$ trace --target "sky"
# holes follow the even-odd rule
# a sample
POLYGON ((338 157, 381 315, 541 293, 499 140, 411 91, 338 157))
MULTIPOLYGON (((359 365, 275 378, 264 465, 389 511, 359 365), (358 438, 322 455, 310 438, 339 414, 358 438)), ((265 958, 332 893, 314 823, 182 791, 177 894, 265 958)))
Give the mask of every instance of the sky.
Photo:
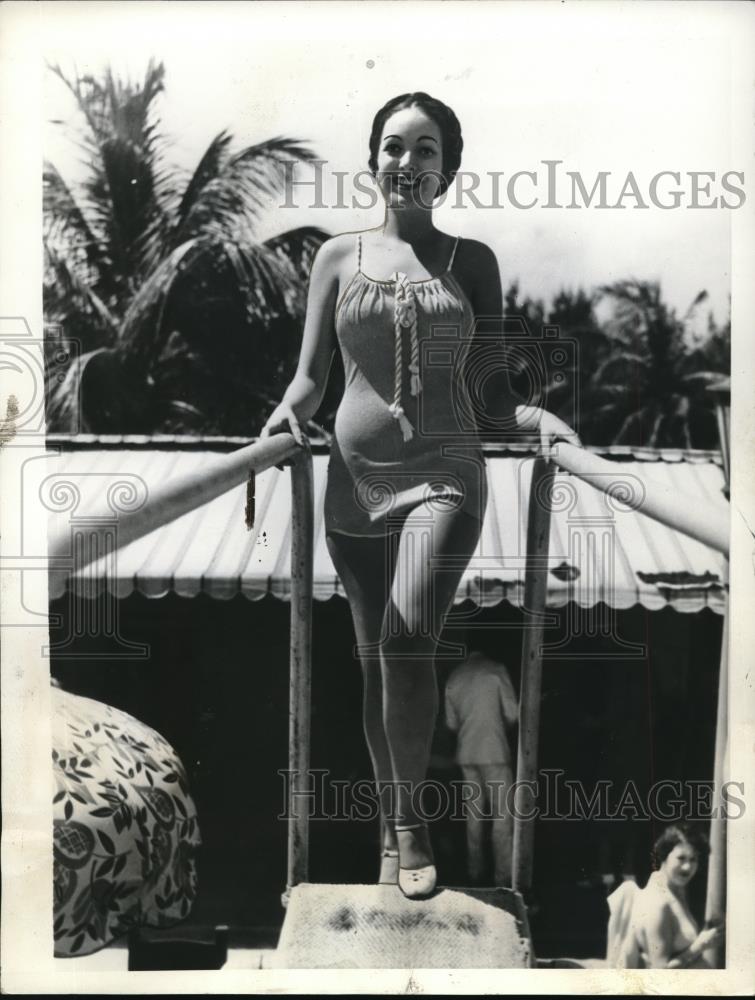
MULTIPOLYGON (((592 288, 628 277, 660 281, 666 300, 682 314, 703 288, 719 322, 729 313, 731 208, 692 208, 690 171, 714 172, 709 194, 698 197, 703 205, 723 193, 721 175, 750 166, 733 160, 730 129, 730 5, 724 4, 526 3, 258 3, 41 3, 40 27, 46 58, 70 73, 99 73, 108 63, 118 75, 140 77, 150 57, 165 63, 166 90, 159 100, 160 118, 174 165, 189 172, 215 134, 227 127, 240 147, 281 134, 305 140, 326 163, 326 208, 310 208, 310 188, 295 192, 296 209, 271 205, 263 236, 311 223, 333 233, 380 225, 383 209, 336 208, 331 169, 353 173, 366 168, 370 127, 375 112, 389 97, 421 89, 451 105, 461 121, 464 141, 462 171, 481 175, 480 199, 489 206, 493 193, 490 172, 503 173, 499 207, 479 207, 454 192, 437 212, 437 224, 446 231, 487 241, 497 253, 504 285, 517 279, 524 294, 549 300, 562 288, 592 288), (648 207, 640 210, 628 195, 623 209, 545 208, 546 160, 561 160, 560 171, 579 171, 589 191, 601 171, 609 171, 607 203, 615 205, 630 170, 648 207), (649 201, 649 181, 662 170, 681 173, 682 208, 665 210, 649 201), (511 205, 505 185, 516 171, 535 171, 541 204, 526 210, 511 205)), ((70 138, 75 109, 63 86, 48 73, 46 83, 44 152, 73 183, 82 177, 79 155, 70 138)), ((515 191, 523 203, 533 194, 527 178, 520 178, 515 191)), ((659 185, 660 198, 677 186, 667 177, 659 185)), ((569 204, 571 190, 559 187, 559 203, 569 204)), ((346 202, 355 192, 346 180, 346 202)))

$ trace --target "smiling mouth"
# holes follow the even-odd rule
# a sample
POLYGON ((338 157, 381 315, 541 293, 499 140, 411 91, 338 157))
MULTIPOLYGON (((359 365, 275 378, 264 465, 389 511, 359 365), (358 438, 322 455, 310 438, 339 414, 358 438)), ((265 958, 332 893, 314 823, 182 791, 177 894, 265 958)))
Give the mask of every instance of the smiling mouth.
POLYGON ((410 178, 400 175, 392 177, 392 182, 394 186, 404 190, 410 190, 419 186, 421 178, 410 178))

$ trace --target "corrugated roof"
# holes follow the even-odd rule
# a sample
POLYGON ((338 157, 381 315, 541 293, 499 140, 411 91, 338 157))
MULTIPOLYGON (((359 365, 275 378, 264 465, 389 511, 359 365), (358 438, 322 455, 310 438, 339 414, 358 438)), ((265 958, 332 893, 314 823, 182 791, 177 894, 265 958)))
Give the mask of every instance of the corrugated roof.
MULTIPOLYGON (((47 436, 47 443, 51 449, 74 450, 154 450, 229 451, 256 442, 256 437, 223 435, 143 434, 70 434, 54 433, 47 436)), ((654 448, 631 445, 607 445, 603 446, 590 446, 586 449, 595 454, 621 461, 633 460, 659 462, 676 462, 723 465, 719 451, 671 448, 654 448)), ((506 443, 483 443, 483 449, 488 456, 532 455, 532 445, 523 437, 521 441, 510 441, 506 443)), ((314 454, 328 454, 330 445, 329 440, 309 436, 309 443, 314 454)))
MULTIPOLYGON (((239 487, 74 574, 73 589, 90 596, 104 588, 123 598, 135 591, 158 598, 172 591, 187 598, 203 593, 226 600, 239 593, 256 600, 269 593, 286 600, 290 594, 291 493, 289 470, 272 468, 256 477, 256 519, 252 532, 245 527, 245 487, 239 487)), ((670 605, 691 613, 704 607, 723 612, 723 557, 710 548, 625 507, 572 476, 557 473, 550 543, 548 604, 561 607, 571 600, 586 608, 602 602, 619 609, 640 603, 651 610, 670 605)), ((156 482, 197 469, 228 442, 213 442, 216 448, 183 448, 180 441, 129 440, 119 437, 117 444, 96 439, 63 443, 61 453, 48 456, 47 488, 72 483, 81 496, 76 509, 57 515, 84 523, 117 482, 126 483, 139 503, 156 482)), ((527 504, 533 459, 525 448, 487 453, 489 501, 480 542, 458 589, 456 603, 468 599, 486 606, 505 600, 519 606, 523 596, 527 504)), ((700 496, 728 510, 722 491, 724 480, 720 463, 709 453, 661 452, 601 449, 601 453, 616 457, 616 478, 637 489, 646 477, 678 490, 680 498, 700 496)), ((315 501, 314 596, 321 601, 343 592, 325 544, 323 514, 327 453, 313 453, 315 501)), ((51 597, 61 596, 66 585, 62 577, 51 573, 51 597)))

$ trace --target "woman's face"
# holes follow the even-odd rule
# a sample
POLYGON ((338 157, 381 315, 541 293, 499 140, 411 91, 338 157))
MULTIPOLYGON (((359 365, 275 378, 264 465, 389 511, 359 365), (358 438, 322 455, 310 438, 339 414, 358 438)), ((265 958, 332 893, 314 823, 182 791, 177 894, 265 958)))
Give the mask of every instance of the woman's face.
POLYGON ((418 107, 414 106, 395 112, 385 123, 377 153, 378 183, 384 198, 389 207, 419 207, 430 208, 440 189, 443 163, 442 137, 439 126, 418 107))
POLYGON ((663 866, 668 882, 679 887, 686 886, 696 874, 698 867, 698 855, 694 848, 686 842, 682 842, 674 847, 665 860, 663 866))

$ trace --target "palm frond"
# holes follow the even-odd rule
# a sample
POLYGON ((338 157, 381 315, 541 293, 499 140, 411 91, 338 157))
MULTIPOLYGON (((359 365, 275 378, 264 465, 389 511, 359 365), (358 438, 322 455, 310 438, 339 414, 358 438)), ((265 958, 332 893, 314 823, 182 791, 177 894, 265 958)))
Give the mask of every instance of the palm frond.
POLYGON ((318 249, 330 237, 325 231, 316 227, 301 227, 276 236, 265 241, 264 246, 280 259, 291 263, 302 281, 308 281, 313 259, 318 249))
POLYGON ((98 431, 103 428, 97 426, 93 427, 87 421, 84 386, 88 371, 99 361, 113 356, 109 349, 100 347, 85 353, 74 359, 67 371, 64 379, 61 383, 55 382, 49 385, 46 407, 47 426, 51 430, 68 433, 79 431, 98 431))
POLYGON ((46 234, 54 240, 65 239, 75 251, 82 251, 94 271, 102 271, 104 262, 100 242, 90 225, 82 209, 56 167, 51 163, 45 161, 43 169, 43 207, 46 234))
POLYGON ((223 253, 239 278, 239 288, 245 299, 247 316, 266 325, 285 316, 302 316, 304 307, 304 299, 302 285, 293 262, 271 250, 264 245, 235 243, 226 239, 222 244, 223 253))
POLYGON ((660 286, 658 282, 644 281, 635 278, 631 278, 598 287, 597 292, 598 297, 610 297, 621 303, 625 303, 637 308, 657 306, 660 300, 660 286))
POLYGON ((154 125, 150 119, 154 99, 164 90, 165 65, 150 60, 142 82, 137 83, 116 78, 110 67, 106 70, 101 81, 89 74, 81 76, 76 73, 72 80, 66 75, 58 64, 48 64, 49 70, 60 79, 75 99, 79 111, 86 121, 89 139, 98 143, 116 134, 138 145, 148 145, 150 134, 154 135, 154 125))
POLYGON ((286 182, 286 165, 294 161, 309 161, 315 158, 314 153, 295 139, 280 137, 246 148, 228 159, 219 173, 205 184, 198 193, 175 237, 179 242, 202 235, 211 226, 217 236, 248 242, 259 220, 266 212, 276 208, 286 182))
POLYGON ((228 158, 228 149, 232 140, 232 136, 227 130, 223 130, 214 138, 201 158, 185 189, 176 213, 176 229, 180 230, 202 191, 208 183, 218 177, 228 158))
POLYGON ((700 290, 688 308, 683 318, 683 322, 687 322, 692 316, 697 308, 708 299, 708 294, 707 290, 700 290))
POLYGON ((111 343, 117 335, 118 321, 98 295, 86 275, 81 275, 73 264, 70 255, 61 253, 49 242, 45 242, 45 262, 48 276, 45 285, 45 303, 48 313, 55 313, 57 318, 65 322, 67 314, 77 313, 93 317, 92 327, 101 331, 104 340, 111 343))
POLYGON ((73 95, 87 125, 83 136, 88 155, 88 176, 83 185, 87 198, 88 213, 101 240, 106 244, 113 271, 122 276, 119 292, 121 297, 127 297, 132 288, 126 276, 139 280, 143 277, 142 254, 145 233, 155 231, 164 212, 160 197, 161 186, 169 177, 162 164, 162 143, 154 118, 153 102, 164 89, 164 66, 151 61, 141 82, 117 79, 109 68, 101 81, 87 75, 71 81, 57 65, 51 68, 73 95))
POLYGON ((640 353, 627 350, 621 350, 613 354, 598 365, 592 377, 592 380, 596 386, 600 386, 603 380, 612 371, 617 368, 619 369, 626 368, 633 366, 631 370, 634 372, 638 369, 643 370, 647 367, 648 359, 640 353))
POLYGON ((653 423, 647 443, 648 447, 656 447, 659 439, 660 430, 665 416, 662 412, 656 414, 653 423))
POLYGON ((54 75, 58 77, 75 99, 78 109, 86 121, 90 139, 94 137, 97 131, 97 118, 94 112, 93 98, 100 88, 96 81, 90 75, 80 76, 76 72, 73 80, 69 78, 58 64, 47 63, 48 68, 54 75))
POLYGON ((83 429, 79 426, 81 415, 81 378, 83 369, 90 355, 86 354, 75 359, 69 367, 62 382, 53 382, 48 385, 46 405, 46 423, 49 431, 68 433, 83 429))
POLYGON ((199 240, 190 240, 175 249, 155 270, 134 295, 124 317, 119 333, 119 343, 118 348, 121 353, 128 353, 137 368, 145 366, 148 357, 158 357, 164 341, 163 320, 167 304, 175 282, 179 275, 186 271, 192 258, 200 253, 199 240))
POLYGON ((641 432, 638 436, 637 440, 633 442, 629 440, 630 432, 637 427, 642 431, 642 425, 643 419, 648 415, 648 407, 643 408, 629 413, 625 418, 619 430, 616 434, 613 441, 614 444, 643 444, 641 432))
MULTIPOLYGON (((632 392, 632 387, 625 382, 615 383, 608 383, 602 382, 595 386, 595 391, 599 398, 611 397, 619 403, 628 397, 632 392)), ((615 403, 609 405, 618 405, 615 403)))
POLYGON ((721 381, 721 372, 711 371, 693 371, 679 377, 681 383, 694 386, 696 385, 704 388, 721 381))
POLYGON ((115 135, 101 144, 101 168, 87 185, 89 195, 98 210, 101 225, 106 233, 111 255, 122 273, 131 275, 136 282, 143 276, 142 253, 145 234, 167 224, 162 207, 157 197, 153 160, 143 149, 115 135))
POLYGON ((585 417, 585 418, 598 427, 603 418, 614 416, 618 413, 622 413, 625 409, 621 400, 616 400, 597 406, 591 406, 585 417))
POLYGON ((614 315, 608 324, 609 331, 613 336, 625 341, 644 340, 656 320, 659 309, 663 309, 659 282, 649 282, 631 278, 608 285, 600 286, 597 293, 599 298, 610 298, 614 304, 614 315))
MULTIPOLYGON (((225 294, 236 295, 248 321, 264 329, 284 317, 301 316, 304 307, 301 281, 292 263, 263 245, 245 244, 222 238, 223 234, 209 227, 205 236, 184 242, 162 263, 135 294, 121 327, 119 349, 128 352, 139 364, 146 363, 146 358, 159 356, 165 337, 164 320, 169 302, 180 281, 183 288, 191 285, 195 274, 199 271, 230 269, 233 279, 225 294)), ((208 345, 212 331, 207 330, 208 345)))

